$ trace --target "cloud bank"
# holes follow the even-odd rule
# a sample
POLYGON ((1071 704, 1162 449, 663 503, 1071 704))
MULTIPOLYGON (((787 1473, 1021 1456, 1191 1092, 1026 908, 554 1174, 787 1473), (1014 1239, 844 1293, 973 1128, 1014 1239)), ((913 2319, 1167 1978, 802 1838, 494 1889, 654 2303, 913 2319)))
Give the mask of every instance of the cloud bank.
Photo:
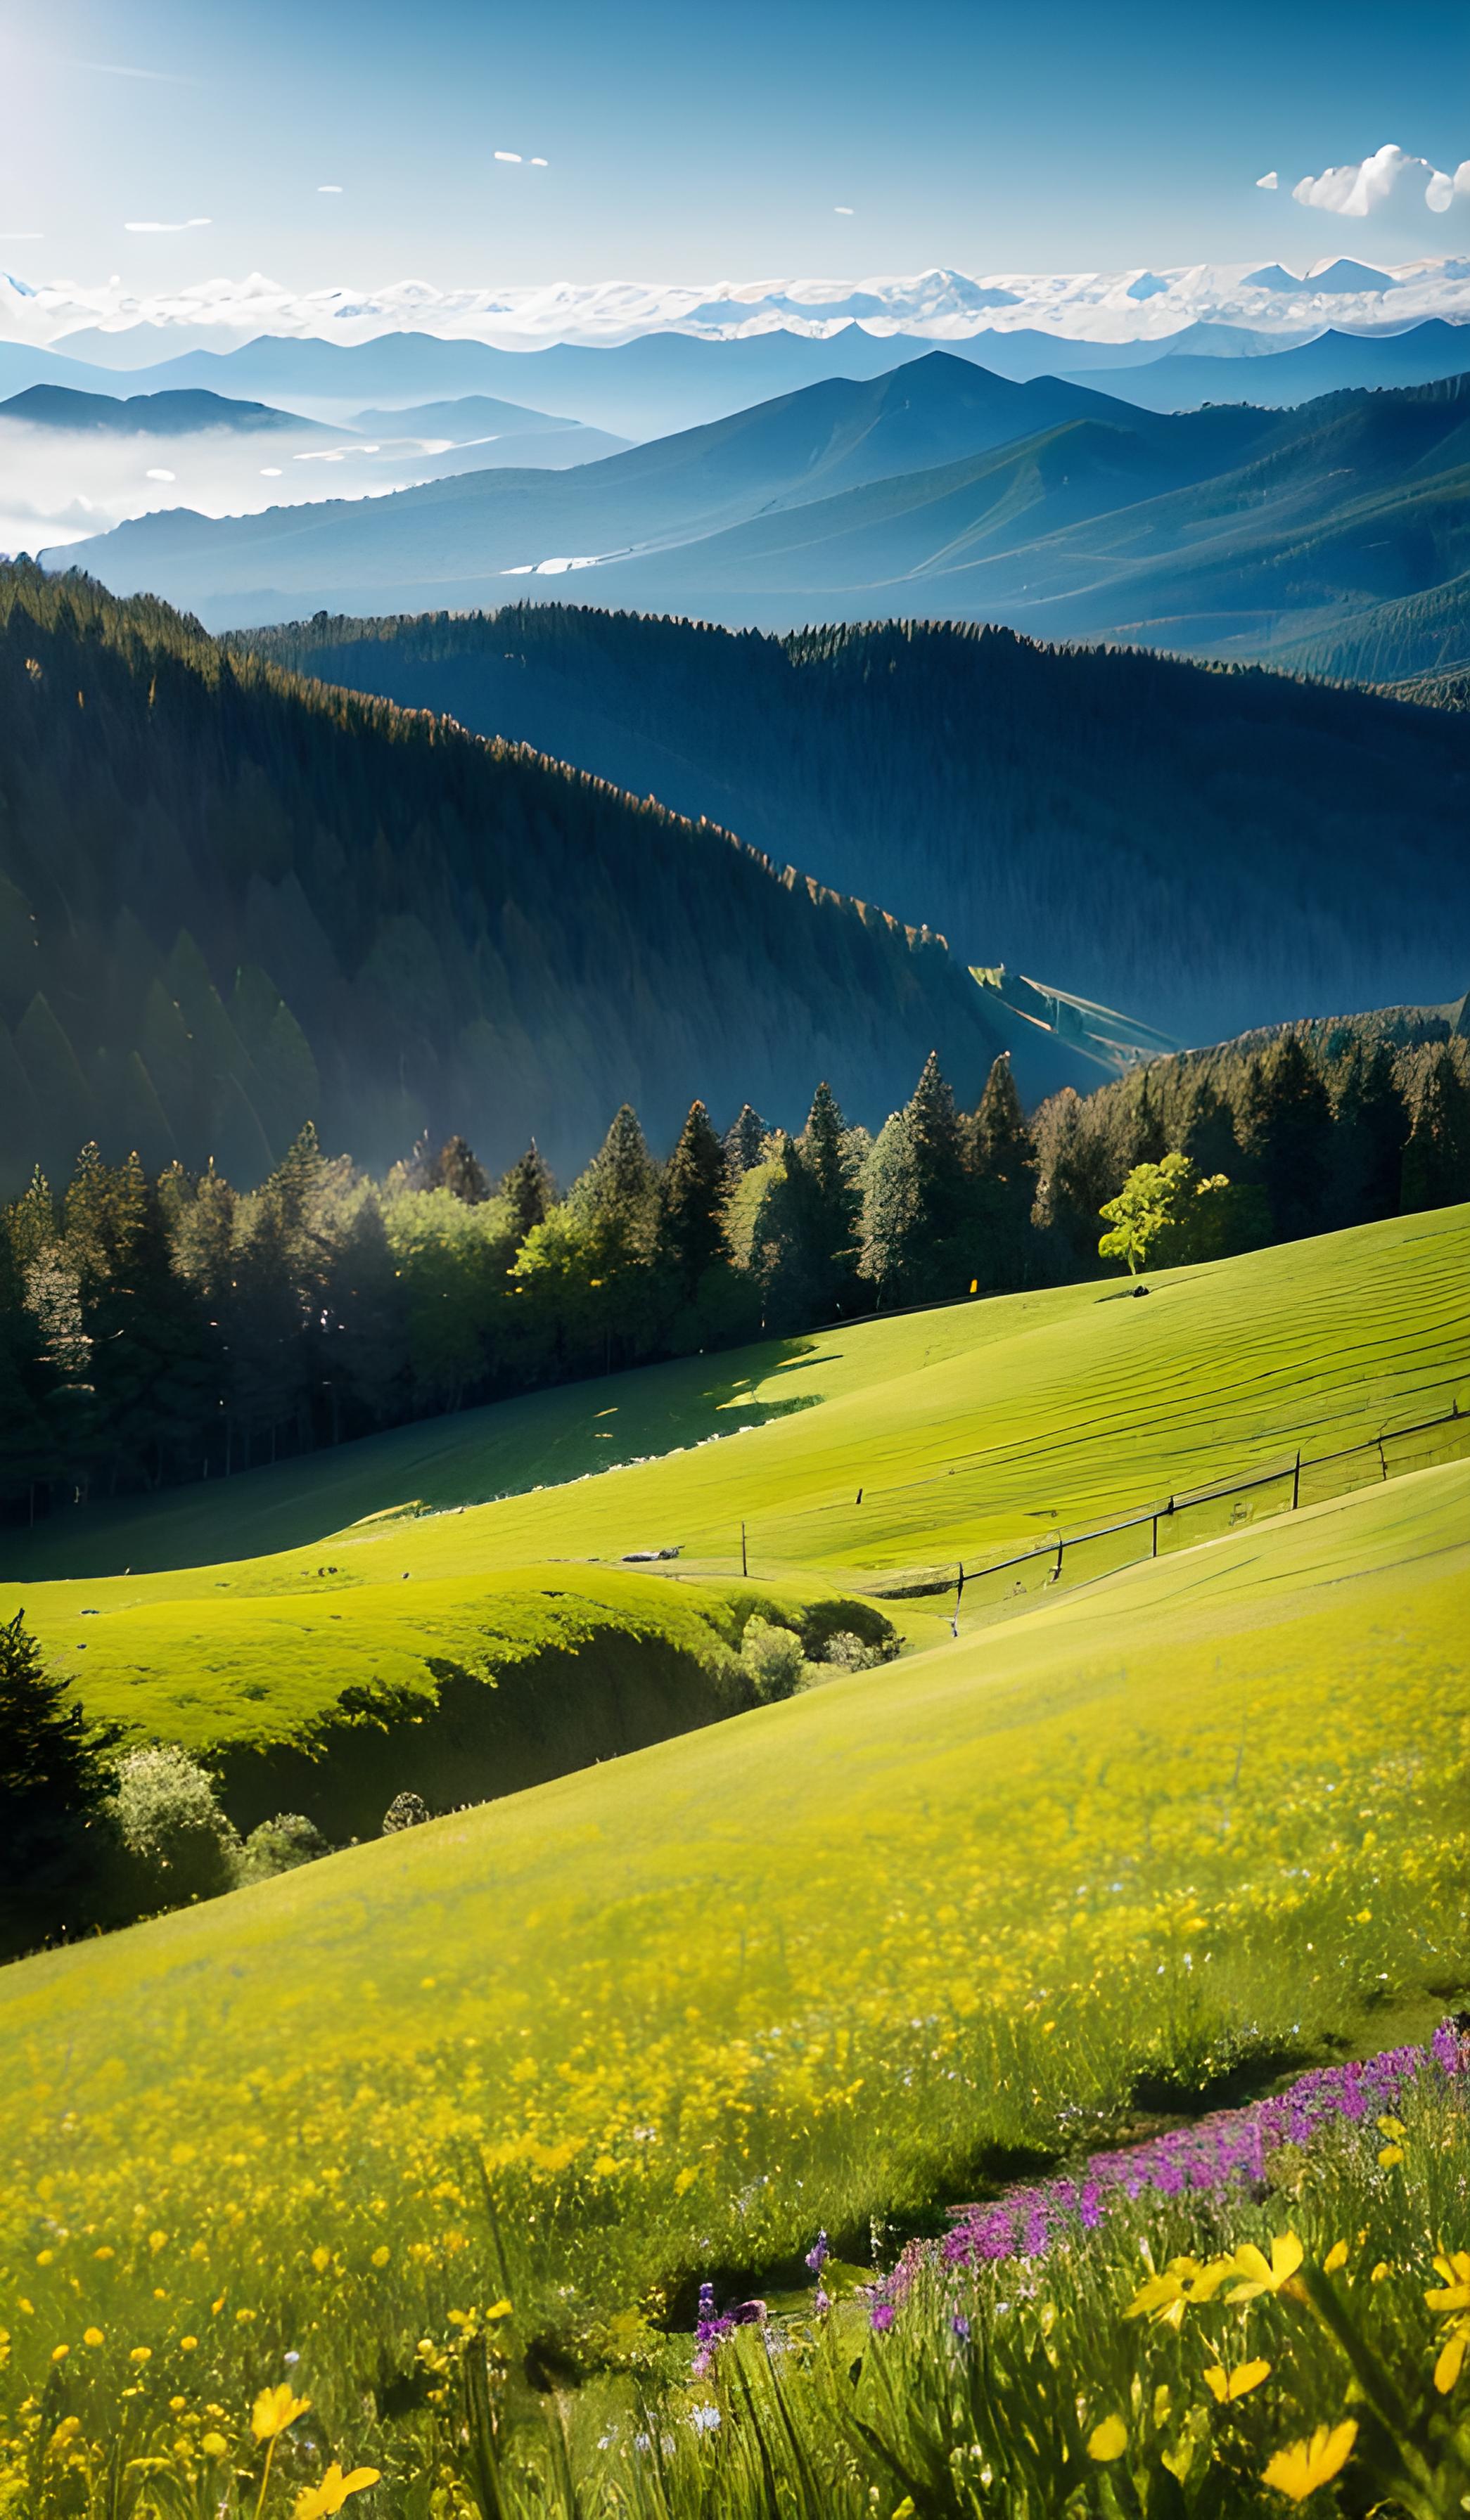
POLYGON ((124 228, 128 233, 159 234, 182 233, 188 230, 207 227, 213 223, 209 218, 197 217, 175 223, 148 220, 123 222, 124 228))
POLYGON ((1386 144, 1364 160, 1326 169, 1318 175, 1305 177, 1293 187, 1293 198, 1305 206, 1325 209, 1344 216, 1365 217, 1393 196, 1401 183, 1416 191, 1422 183, 1424 203, 1434 212, 1446 212, 1457 202, 1470 202, 1470 159, 1463 160, 1453 174, 1438 170, 1426 158, 1406 153, 1396 144, 1386 144))

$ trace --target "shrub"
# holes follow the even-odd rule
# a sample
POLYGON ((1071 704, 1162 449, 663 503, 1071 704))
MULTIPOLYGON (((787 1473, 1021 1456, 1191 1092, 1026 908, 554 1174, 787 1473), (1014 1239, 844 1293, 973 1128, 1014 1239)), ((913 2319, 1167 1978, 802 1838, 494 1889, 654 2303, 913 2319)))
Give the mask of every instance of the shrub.
POLYGON ((801 1639, 787 1629, 770 1623, 757 1615, 749 1619, 743 1635, 741 1658, 758 1702, 769 1702, 790 1697, 800 1686, 804 1669, 804 1657, 801 1639))
POLYGON ((388 1809, 382 1823, 382 1834, 387 1835, 425 1823, 432 1816, 426 1802, 416 1792, 405 1790, 397 1795, 388 1809))
POLYGON ((328 1843, 310 1820, 299 1814, 279 1814, 259 1824, 247 1839, 238 1865, 238 1878, 242 1885, 267 1879, 304 1865, 329 1852, 328 1843))
POLYGON ((127 1851, 148 1869, 167 1905, 212 1897, 235 1886, 244 1853, 239 1836, 217 1802, 211 1778, 177 1745, 161 1744, 131 1753, 120 1763, 114 1811, 117 1830, 127 1851))
POLYGON ((818 1657, 821 1661, 850 1673, 866 1671, 880 1666, 893 1658, 896 1650, 896 1642, 868 1644, 852 1631, 839 1631, 828 1638, 818 1657))

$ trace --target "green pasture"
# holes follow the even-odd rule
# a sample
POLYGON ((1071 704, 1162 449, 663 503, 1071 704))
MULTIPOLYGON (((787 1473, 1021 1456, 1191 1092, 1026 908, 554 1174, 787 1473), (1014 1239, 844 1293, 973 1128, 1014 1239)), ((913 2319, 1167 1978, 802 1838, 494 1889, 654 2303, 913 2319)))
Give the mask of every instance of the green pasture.
POLYGON ((90 1658, 73 1648, 89 1711, 138 1742, 167 1737, 211 1763, 232 1817, 243 1829, 283 1808, 306 1813, 335 1840, 376 1831, 388 1803, 407 1788, 439 1810, 512 1791, 733 1714, 750 1698, 736 1663, 745 1622, 753 1610, 798 1630, 813 1654, 836 1628, 856 1629, 875 1642, 887 1624, 870 1603, 800 1598, 786 1587, 670 1585, 631 1571, 562 1567, 346 1589, 326 1565, 313 1588, 149 1601, 86 1622, 90 1658))
POLYGON ((879 1575, 920 1563, 1022 1548, 1044 1534, 1185 1489, 1356 1441, 1470 1394, 1470 1207, 1422 1214, 1152 1278, 1146 1299, 1100 1281, 896 1317, 858 1319, 819 1334, 558 1388, 128 1507, 60 1513, 33 1533, 9 1534, 0 1563, 10 1581, 89 1587, 49 1597, 56 1608, 315 1580, 320 1542, 334 1536, 345 1576, 360 1583, 505 1568, 562 1557, 610 1560, 638 1548, 679 1547, 702 1569, 740 1572, 742 1520, 753 1576, 807 1567, 879 1575), (343 1535, 363 1517, 417 1504, 425 1516, 343 1535), (131 1575, 106 1593, 92 1583, 131 1575))
POLYGON ((266 1885, 8 1969, 0 1981, 0 2281, 31 2306, 12 2326, 26 2369, 83 2323, 160 2352, 196 2333, 239 2382, 315 2320, 369 2339, 385 2370, 447 2305, 493 2297, 478 2157, 498 2199, 517 2290, 558 2333, 630 2321, 708 2269, 747 2279, 789 2259, 817 2222, 865 2245, 868 2216, 902 2221, 1027 2159, 1107 2136, 1148 2089, 1206 2093, 1230 2073, 1419 2026, 1467 1980, 1465 1752, 1470 1709, 1470 1463, 1432 1468, 1133 1569, 958 1642, 329 1859, 266 1885))

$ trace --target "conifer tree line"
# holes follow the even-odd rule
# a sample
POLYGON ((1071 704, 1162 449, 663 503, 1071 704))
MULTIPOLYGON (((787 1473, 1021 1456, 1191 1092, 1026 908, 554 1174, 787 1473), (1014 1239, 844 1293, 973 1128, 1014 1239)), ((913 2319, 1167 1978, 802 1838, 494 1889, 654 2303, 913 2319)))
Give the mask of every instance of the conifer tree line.
POLYGON ((668 1356, 805 1330, 845 1315, 1100 1275, 1101 1213, 1137 1169, 1174 1153, 1230 1193, 1199 1204, 1203 1228, 1168 1256, 1194 1259, 1470 1198, 1470 1043, 1447 1030, 1398 1043, 1369 1019, 1154 1062, 1083 1098, 1064 1091, 1028 1119, 1002 1054, 974 1108, 962 1109, 932 1054, 908 1101, 875 1136, 850 1124, 824 1082, 796 1135, 744 1106, 722 1136, 696 1101, 666 1160, 656 1159, 631 1107, 619 1109, 596 1155, 563 1194, 535 1144, 494 1180, 461 1137, 434 1149, 426 1139, 381 1179, 323 1151, 308 1125, 259 1189, 239 1192, 219 1171, 107 1163, 89 1145, 58 1195, 38 1171, 24 1195, 0 1212, 0 1499, 12 1522, 83 1500, 223 1476, 420 1417, 668 1356))

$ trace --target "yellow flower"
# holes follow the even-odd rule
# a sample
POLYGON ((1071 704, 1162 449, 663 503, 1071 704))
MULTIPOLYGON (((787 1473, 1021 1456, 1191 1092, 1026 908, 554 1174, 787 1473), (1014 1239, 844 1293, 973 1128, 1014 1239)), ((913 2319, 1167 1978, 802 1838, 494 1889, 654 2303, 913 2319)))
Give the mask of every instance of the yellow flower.
POLYGON ((1444 2280, 1444 2288, 1427 2291, 1424 2296, 1427 2306, 1436 2311, 1450 2312, 1470 2312, 1470 2251, 1459 2251, 1448 2257, 1436 2256, 1434 2266, 1444 2280))
POLYGON ((1347 2242, 1340 2240, 1329 2251, 1324 2261, 1324 2272, 1329 2274, 1339 2272, 1347 2263, 1349 2252, 1347 2242))
POLYGON ((1443 2287, 1426 2291, 1425 2300, 1430 2309, 1452 2314, 1443 2333, 1434 2374, 1435 2385, 1440 2394, 1447 2394, 1457 2382, 1470 2343, 1470 2252, 1462 2251, 1435 2258, 1434 2266, 1444 2280, 1443 2287))
POLYGON ((100 2345, 104 2342, 104 2332, 96 2326, 89 2326, 84 2332, 83 2343, 93 2348, 100 2345))
POLYGON ((1089 2437, 1087 2448, 1089 2457, 1098 2462, 1111 2462, 1123 2454, 1127 2443, 1126 2425, 1121 2417, 1115 2414, 1107 2417, 1097 2425, 1089 2437))
POLYGON ((361 2467, 345 2475, 339 2463, 333 2461, 319 2486, 303 2490, 296 2504, 293 2520, 329 2520, 329 2516, 340 2513, 347 2497, 367 2489, 379 2481, 380 2471, 361 2467))
POLYGON ((152 2349, 145 2346, 140 2346, 131 2350, 129 2359, 136 2365, 146 2364, 152 2358, 152 2349))
POLYGON ((380 2270, 388 2265, 391 2251, 386 2246, 380 2246, 372 2254, 370 2263, 374 2269, 380 2270))
POLYGON ((1381 2148, 1377 2157, 1379 2166, 1387 2168, 1395 2166, 1402 2161, 1404 2156, 1402 2146, 1397 2143, 1388 2143, 1381 2148))
POLYGON ((200 2446, 203 2452, 211 2457, 216 2458, 225 2455, 228 2446, 224 2437, 216 2431, 210 2430, 202 2436, 200 2446))
POLYGON ((1279 2294, 1301 2267, 1304 2257, 1303 2245, 1294 2233, 1272 2239, 1269 2264, 1255 2244, 1245 2243, 1235 2251, 1233 2267, 1243 2279, 1225 2297, 1230 2305, 1249 2301, 1266 2293, 1279 2294))
POLYGON ((53 2362, 59 2362, 67 2358, 69 2352, 69 2346, 64 2342, 53 2349, 51 2359, 53 2362))
POLYGON ((187 2352, 197 2350, 198 2340, 194 2335, 185 2335, 179 2339, 180 2350, 187 2352))
POLYGON ((1269 2373, 1271 2366, 1268 2361, 1258 2360, 1236 2366, 1229 2371, 1217 2364, 1207 2368, 1204 2374, 1206 2383, 1218 2404, 1224 2405, 1234 2403, 1261 2383, 1269 2373))
POLYGON ((1175 2258, 1164 2272, 1147 2279, 1126 2309, 1125 2318, 1147 2316, 1155 2323, 1166 2323, 1177 2329, 1181 2325, 1186 2308, 1209 2302, 1228 2275, 1235 2271, 1236 2261, 1227 2258, 1203 2266, 1191 2258, 1175 2258))
POLYGON ((256 2442, 272 2441, 309 2408, 310 2400, 297 2398, 288 2382, 260 2391, 255 2401, 252 2416, 252 2430, 256 2442))
POLYGON ((1263 2480, 1296 2503, 1302 2501, 1340 2472, 1351 2454, 1358 2430, 1356 2422, 1349 2418, 1335 2427, 1319 2426, 1309 2440, 1299 2441, 1274 2454, 1263 2474, 1263 2480))

